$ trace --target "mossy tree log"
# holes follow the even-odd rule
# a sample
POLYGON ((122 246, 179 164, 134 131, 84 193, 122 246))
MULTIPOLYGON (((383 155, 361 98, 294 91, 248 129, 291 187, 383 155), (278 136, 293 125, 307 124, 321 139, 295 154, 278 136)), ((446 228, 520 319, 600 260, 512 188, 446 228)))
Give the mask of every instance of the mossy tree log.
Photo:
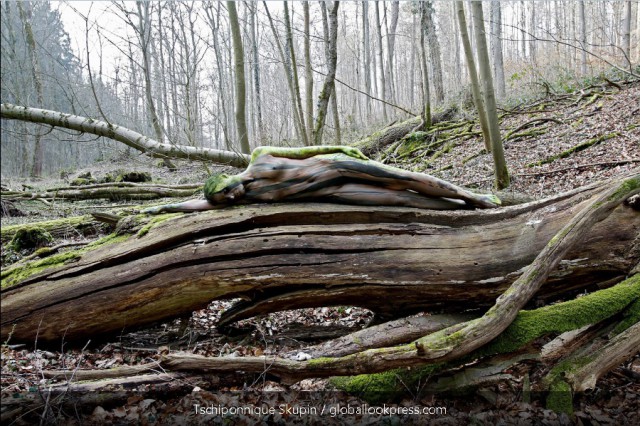
MULTIPOLYGON (((421 116, 416 116, 400 122, 392 124, 350 145, 358 148, 366 155, 370 156, 390 145, 400 140, 408 134, 421 128, 424 124, 421 116)), ((432 115, 431 124, 434 125, 438 123, 452 119, 455 115, 456 111, 453 107, 444 111, 432 115)))
POLYGON ((125 182, 121 183, 110 183, 81 186, 63 187, 36 192, 22 191, 3 191, 0 195, 4 198, 9 198, 13 200, 38 199, 46 199, 85 200, 98 199, 121 200, 142 199, 146 200, 167 197, 190 197, 202 187, 198 184, 184 185, 140 184, 125 182))
MULTIPOLYGON (((384 317, 397 317, 421 310, 457 311, 491 306, 497 296, 516 280, 555 234, 594 198, 603 188, 594 185, 546 200, 489 211, 432 211, 404 208, 377 208, 324 204, 290 204, 247 206, 187 215, 175 214, 156 217, 135 235, 110 240, 118 243, 97 245, 2 271, 2 338, 30 342, 38 335, 38 341, 81 340, 145 325, 205 307, 211 300, 241 297, 249 300, 226 315, 226 322, 277 310, 314 306, 353 305, 368 307, 384 317)), ((558 269, 551 273, 535 296, 542 301, 602 285, 612 285, 624 278, 640 259, 640 213, 621 203, 604 220, 584 231, 585 242, 564 255, 558 269)))

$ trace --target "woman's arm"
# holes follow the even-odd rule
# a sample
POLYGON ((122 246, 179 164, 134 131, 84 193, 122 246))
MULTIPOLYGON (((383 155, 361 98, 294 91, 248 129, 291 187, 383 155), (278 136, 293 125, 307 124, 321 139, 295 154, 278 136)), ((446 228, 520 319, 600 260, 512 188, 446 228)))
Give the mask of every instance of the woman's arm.
POLYGON ((146 214, 159 214, 163 213, 186 212, 191 212, 209 210, 222 207, 210 203, 205 199, 195 199, 179 203, 173 204, 169 204, 147 208, 142 210, 141 213, 146 214))

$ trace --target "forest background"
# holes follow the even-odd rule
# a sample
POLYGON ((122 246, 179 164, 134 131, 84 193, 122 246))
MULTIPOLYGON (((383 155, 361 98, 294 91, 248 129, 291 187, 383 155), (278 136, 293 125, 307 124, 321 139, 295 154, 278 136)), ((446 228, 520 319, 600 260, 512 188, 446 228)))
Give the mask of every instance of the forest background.
MULTIPOLYGON (((170 144, 238 151, 261 145, 300 145, 313 143, 326 80, 331 71, 329 36, 332 7, 320 2, 235 2, 244 60, 241 70, 246 99, 238 96, 232 27, 227 2, 22 2, 2 1, 2 42, 1 101, 80 115, 115 123, 170 144), (245 130, 239 132, 238 105, 243 104, 245 130)), ((427 96, 435 110, 472 104, 454 2, 394 2, 343 2, 335 15, 337 35, 334 97, 324 106, 327 119, 321 141, 327 145, 354 141, 378 128, 420 114, 427 96), (428 65, 428 92, 423 85, 421 35, 428 65)), ((638 1, 495 1, 486 3, 485 23, 490 45, 497 98, 504 104, 517 104, 543 90, 570 90, 579 80, 616 68, 631 72, 640 55, 638 1)), ((131 156, 131 149, 108 139, 4 119, 1 129, 2 177, 54 175, 62 169, 74 170, 101 160, 131 156)))

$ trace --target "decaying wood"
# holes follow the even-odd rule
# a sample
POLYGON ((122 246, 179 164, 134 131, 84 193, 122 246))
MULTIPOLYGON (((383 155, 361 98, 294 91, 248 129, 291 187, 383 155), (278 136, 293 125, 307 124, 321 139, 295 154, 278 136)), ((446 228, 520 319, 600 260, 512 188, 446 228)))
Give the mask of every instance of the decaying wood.
MULTIPOLYGON (((416 116, 401 122, 392 124, 383 129, 372 134, 352 144, 352 146, 359 148, 365 155, 372 155, 404 137, 408 134, 419 129, 424 123, 421 116, 416 116)), ((446 120, 451 120, 456 112, 453 108, 441 112, 433 114, 431 121, 433 125, 446 120)))
POLYGON ((638 353, 640 346, 640 321, 636 323, 611 339, 608 343, 593 353, 581 354, 582 357, 589 357, 589 362, 581 366, 572 372, 568 372, 566 377, 571 384, 574 391, 579 392, 594 388, 598 379, 609 371, 638 353))
POLYGON ((39 222, 36 224, 26 224, 14 225, 2 227, 1 238, 2 244, 5 244, 13 239, 17 232, 22 229, 28 229, 36 227, 46 231, 57 239, 63 239, 71 237, 83 236, 84 237, 93 236, 104 230, 104 223, 94 219, 88 215, 84 215, 39 222))
MULTIPOLYGON (((306 348, 304 352, 313 358, 331 356, 335 357, 349 355, 367 349, 391 346, 412 341, 420 337, 470 319, 470 315, 442 315, 411 317, 392 321, 366 328, 344 336, 313 346, 306 348)), ((295 351, 289 354, 294 357, 295 351)))
MULTIPOLYGON (((101 246, 64 265, 45 269, 2 291, 2 339, 31 342, 38 333, 38 341, 76 340, 125 330, 201 309, 212 300, 242 296, 253 303, 252 314, 302 307, 341 305, 354 305, 372 309, 384 317, 405 316, 417 310, 456 310, 489 306, 521 273, 553 236, 575 215, 591 202, 601 189, 593 185, 570 194, 522 205, 487 211, 432 211, 404 208, 378 208, 325 204, 289 204, 249 206, 178 216, 157 224, 142 236, 132 235, 127 241, 101 246)), ((606 219, 585 231, 586 244, 581 244, 568 253, 536 297, 546 299, 608 281, 611 286, 622 279, 640 258, 638 246, 639 213, 626 205, 618 205, 606 219)), ((4 271, 3 281, 10 279, 12 271, 4 271)))
POLYGON ((147 200, 165 197, 192 197, 199 189, 199 185, 185 185, 173 187, 165 185, 121 183, 111 183, 96 185, 78 186, 59 188, 38 192, 20 191, 2 192, 2 196, 10 198, 14 200, 27 199, 41 199, 50 200, 54 199, 77 200, 107 199, 112 200, 129 200, 133 199, 140 200, 147 200))
POLYGON ((75 381, 99 380, 121 378, 151 372, 161 372, 162 370, 159 363, 152 363, 130 366, 123 366, 115 368, 105 369, 79 370, 43 370, 41 373, 43 377, 53 379, 63 379, 68 382, 75 381))

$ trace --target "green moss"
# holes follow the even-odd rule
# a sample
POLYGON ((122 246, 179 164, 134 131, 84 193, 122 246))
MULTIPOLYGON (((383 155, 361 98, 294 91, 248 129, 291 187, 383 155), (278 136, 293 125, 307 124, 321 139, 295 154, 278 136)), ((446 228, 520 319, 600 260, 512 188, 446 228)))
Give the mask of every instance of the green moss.
MULTIPOLYGON (((521 310, 513 323, 498 337, 487 345, 461 359, 446 363, 429 365, 409 370, 393 370, 382 373, 341 378, 335 378, 331 381, 336 387, 371 400, 385 397, 389 399, 405 394, 409 390, 419 387, 427 377, 438 371, 454 367, 476 359, 501 353, 513 352, 538 338, 549 334, 569 331, 601 321, 627 308, 629 318, 640 313, 640 288, 640 273, 610 288, 601 290, 576 299, 544 307, 531 311, 521 310)), ((435 349, 455 344, 463 333, 455 332, 448 335, 445 329, 431 335, 429 341, 437 340, 435 344, 428 345, 428 349, 435 349)), ((552 378, 560 377, 563 372, 570 371, 570 366, 580 366, 590 360, 584 359, 558 366, 552 378)))
POLYGON ((78 260, 87 252, 108 244, 118 243, 126 240, 130 236, 111 234, 80 249, 66 252, 50 256, 44 259, 8 268, 0 273, 1 284, 1 288, 5 289, 21 282, 30 277, 50 268, 61 266, 67 263, 78 260))
POLYGON ((0 274, 1 283, 1 287, 3 290, 12 286, 24 280, 29 277, 38 273, 48 268, 56 266, 61 266, 67 262, 75 260, 81 257, 77 251, 71 251, 51 256, 44 259, 13 267, 7 269, 0 274))
POLYGON ((53 230, 68 227, 77 229, 81 229, 84 227, 95 226, 95 222, 92 217, 88 215, 84 215, 39 222, 28 224, 13 225, 4 227, 1 228, 2 240, 3 243, 12 239, 18 231, 22 229, 39 228, 51 233, 53 230))
POLYGON ((640 273, 610 288, 601 290, 576 299, 544 307, 530 311, 524 310, 520 311, 513 323, 497 338, 479 352, 483 355, 511 352, 534 340, 539 337, 553 333, 561 333, 577 329, 590 324, 594 324, 622 311, 628 306, 640 299, 640 273))
POLYGON ((565 380, 557 380, 551 385, 546 401, 546 407, 551 410, 558 413, 565 413, 569 415, 573 415, 573 398, 570 385, 565 380))
POLYGON ((609 201, 614 201, 621 198, 631 192, 635 190, 640 188, 640 175, 633 176, 635 177, 627 179, 621 184, 620 188, 616 191, 609 197, 609 201))
POLYGON ((619 136, 619 132, 615 132, 607 134, 589 140, 580 144, 574 146, 556 155, 548 157, 542 160, 535 162, 527 164, 527 167, 531 167, 538 166, 545 164, 551 163, 559 159, 565 158, 575 153, 586 149, 592 146, 600 143, 612 138, 619 136))
POLYGON ((17 252, 24 250, 28 250, 32 251, 42 247, 52 242, 53 238, 49 232, 38 226, 28 226, 18 229, 8 246, 8 248, 17 252))
POLYGON ((83 186, 92 184, 96 182, 95 179, 78 178, 74 178, 69 184, 71 186, 83 186))
POLYGON ((144 226, 138 231, 137 236, 138 238, 142 237, 148 233, 152 228, 165 221, 177 217, 182 216, 182 213, 170 213, 168 214, 163 214, 156 216, 152 219, 144 226))
POLYGON ((377 404, 381 402, 393 400, 403 395, 408 391, 415 393, 419 392, 420 384, 424 384, 435 372, 443 368, 444 364, 435 364, 418 368, 404 369, 396 369, 381 373, 355 376, 349 377, 335 377, 330 379, 330 383, 337 388, 359 397, 372 404, 377 404), (416 389, 411 389, 414 385, 416 389))
POLYGON ((633 303, 624 311, 623 318, 620 322, 614 329, 612 332, 615 336, 616 335, 624 331, 631 326, 640 321, 640 298, 633 303))

